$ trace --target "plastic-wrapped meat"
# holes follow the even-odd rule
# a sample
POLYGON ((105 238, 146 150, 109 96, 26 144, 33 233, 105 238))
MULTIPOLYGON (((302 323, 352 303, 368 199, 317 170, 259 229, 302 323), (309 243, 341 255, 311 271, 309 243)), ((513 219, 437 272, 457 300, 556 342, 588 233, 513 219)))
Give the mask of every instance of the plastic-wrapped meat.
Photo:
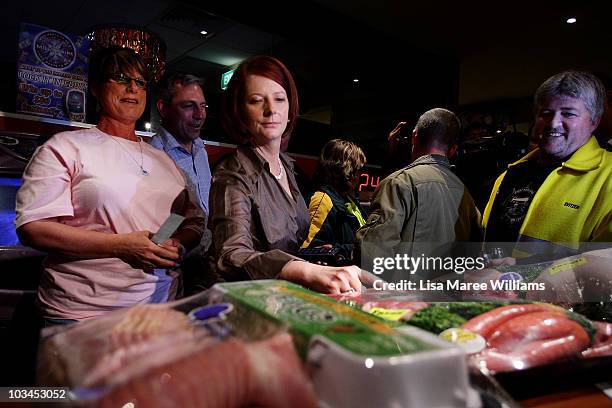
POLYGON ((510 305, 498 308, 474 318, 464 324, 463 328, 483 336, 487 341, 487 348, 482 352, 470 357, 470 362, 479 368, 497 372, 519 370, 554 362, 570 357, 579 355, 590 343, 589 335, 582 325, 569 318, 563 309, 545 304, 532 304, 528 305, 510 305))
POLYGON ((360 293, 355 292, 332 295, 327 295, 338 301, 355 307, 359 307, 366 312, 376 311, 376 309, 384 309, 388 311, 405 311, 402 315, 393 314, 393 320, 408 320, 417 312, 429 306, 429 303, 415 300, 419 297, 409 292, 398 296, 398 292, 390 291, 385 291, 371 290, 360 293))
POLYGON ((589 345, 590 341, 585 329, 579 324, 562 315, 548 312, 538 312, 516 317, 499 326, 491 336, 487 339, 489 348, 475 358, 474 362, 481 368, 485 367, 489 370, 499 372, 523 369, 559 361, 569 357, 576 356, 589 345))
POLYGON ((112 328, 108 337, 112 349, 115 349, 143 341, 155 336, 167 333, 172 333, 182 330, 190 330, 189 320, 186 315, 166 307, 157 307, 149 305, 140 305, 128 310, 124 317, 117 322, 112 328))
POLYGON ((602 322, 593 322, 597 330, 595 337, 595 341, 592 347, 591 347, 581 352, 583 358, 591 358, 603 356, 612 356, 612 323, 602 322))
POLYGON ((579 342, 585 346, 589 344, 588 336, 584 328, 577 323, 569 319, 564 314, 557 314, 546 311, 532 313, 516 317, 500 325, 496 329, 487 339, 490 347, 502 352, 510 353, 519 348, 523 345, 529 343, 542 340, 562 338, 568 336, 573 336, 582 340, 579 342))
POLYGON ((52 337, 52 341, 56 343, 65 343, 74 351, 78 346, 91 351, 95 348, 102 347, 104 353, 138 342, 146 340, 154 336, 184 330, 190 330, 189 318, 184 314, 164 306, 154 305, 139 305, 132 308, 80 323, 70 327, 52 337))
POLYGON ((147 341, 142 341, 119 348, 110 353, 103 356, 91 369, 86 372, 81 384, 84 387, 109 387, 114 384, 121 383, 134 376, 139 375, 152 367, 159 366, 183 357, 192 353, 204 346, 216 343, 217 339, 208 335, 205 330, 190 330, 153 338, 147 341))
POLYGON ((58 384, 73 386, 80 385, 86 374, 108 356, 126 347, 134 347, 154 337, 181 332, 189 332, 197 329, 189 324, 189 318, 184 314, 161 305, 140 305, 135 307, 83 322, 66 328, 42 342, 39 354, 39 383, 46 385, 53 385, 58 384))
POLYGON ((236 339, 226 340, 210 347, 204 347, 195 353, 165 365, 157 367, 116 387, 94 405, 103 408, 116 408, 131 403, 136 407, 154 408, 159 407, 169 408, 176 407, 213 407, 217 408, 258 406, 275 407, 317 407, 317 402, 310 383, 306 377, 288 334, 280 334, 262 342, 248 344, 236 339))
POLYGON ((514 304, 496 308, 488 312, 482 314, 471 319, 461 327, 486 338, 499 326, 509 320, 522 315, 542 311, 548 311, 562 313, 566 312, 563 309, 549 304, 514 304))

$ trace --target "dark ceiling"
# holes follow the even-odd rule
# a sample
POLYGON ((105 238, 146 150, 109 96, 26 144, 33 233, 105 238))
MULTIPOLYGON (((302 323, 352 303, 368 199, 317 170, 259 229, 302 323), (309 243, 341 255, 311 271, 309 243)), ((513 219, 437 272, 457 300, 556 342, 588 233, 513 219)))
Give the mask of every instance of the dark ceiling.
MULTIPOLYGON (((95 26, 113 23, 143 27, 158 34, 167 44, 168 69, 194 73, 207 79, 206 92, 212 108, 212 118, 207 126, 211 139, 219 138, 214 106, 220 92, 220 75, 251 55, 267 52, 284 60, 296 76, 304 119, 310 119, 302 131, 313 151, 327 137, 338 136, 356 139, 365 144, 381 145, 394 121, 401 119, 413 120, 421 111, 434 106, 456 107, 469 103, 503 100, 527 100, 541 81, 550 74, 571 67, 612 73, 612 53, 608 52, 612 33, 608 28, 609 11, 600 3, 535 1, 493 2, 450 2, 382 0, 320 0, 295 2, 272 0, 266 2, 141 0, 136 1, 98 0, 35 1, 5 2, 0 5, 2 42, 0 49, 0 73, 7 79, 0 88, 4 95, 14 92, 17 35, 20 22, 30 22, 73 34, 85 35, 95 26), (579 19, 575 25, 566 24, 565 19, 571 15, 579 19), (199 33, 203 28, 209 32, 205 37, 199 33)), ((14 99, 4 98, 0 109, 11 111, 14 99)))
POLYGON ((492 50, 515 50, 528 47, 543 50, 554 44, 557 48, 579 45, 595 50, 602 45, 608 44, 612 36, 609 30, 606 2, 578 1, 533 1, 517 0, 510 2, 472 1, 419 1, 379 0, 375 2, 367 0, 316 0, 316 2, 390 34, 402 40, 419 44, 425 48, 462 57, 492 50), (572 25, 565 24, 567 17, 576 17, 578 21, 572 25))

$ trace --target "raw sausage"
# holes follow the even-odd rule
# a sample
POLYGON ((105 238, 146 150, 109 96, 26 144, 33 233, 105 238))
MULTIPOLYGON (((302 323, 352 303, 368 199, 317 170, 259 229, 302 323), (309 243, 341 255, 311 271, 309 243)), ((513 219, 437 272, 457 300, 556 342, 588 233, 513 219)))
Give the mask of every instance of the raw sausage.
POLYGON ((539 340, 521 345, 515 351, 508 353, 499 352, 493 349, 486 350, 479 354, 472 357, 471 363, 482 369, 485 368, 491 371, 500 372, 519 370, 554 362, 577 354, 589 344, 589 337, 581 327, 580 330, 560 338, 554 339, 539 340))
POLYGON ((488 312, 487 312, 473 318, 464 324, 462 328, 478 334, 486 338, 488 338, 499 325, 509 320, 522 315, 542 311, 557 311, 564 312, 563 309, 553 305, 547 304, 515 304, 499 307, 488 312))
POLYGON ((495 349, 500 352, 510 352, 525 344, 540 340, 555 339, 564 337, 570 335, 574 335, 578 336, 584 334, 587 340, 585 347, 588 346, 588 336, 582 326, 576 322, 568 318, 563 314, 556 312, 544 311, 546 312, 535 312, 513 318, 499 325, 487 339, 489 347, 495 349))
POLYGON ((583 358, 590 358, 604 356, 612 356, 612 323, 594 321, 593 324, 596 326, 597 330, 595 337, 595 343, 592 347, 585 350, 581 353, 583 358))

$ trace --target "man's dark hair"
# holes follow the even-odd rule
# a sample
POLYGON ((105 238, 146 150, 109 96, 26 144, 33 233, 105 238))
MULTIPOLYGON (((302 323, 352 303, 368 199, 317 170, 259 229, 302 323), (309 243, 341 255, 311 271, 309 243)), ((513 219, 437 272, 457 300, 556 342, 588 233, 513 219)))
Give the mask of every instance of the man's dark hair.
POLYGON ((173 97, 175 92, 175 86, 178 84, 185 86, 193 84, 197 84, 203 91, 204 87, 203 88, 204 83, 203 79, 194 75, 182 73, 166 73, 160 80, 157 85, 158 98, 167 103, 171 103, 173 97))
POLYGON ((415 127, 421 147, 436 147, 442 149, 448 149, 456 144, 460 133, 461 125, 457 116, 452 112, 446 109, 436 108, 428 111, 420 116, 415 127))

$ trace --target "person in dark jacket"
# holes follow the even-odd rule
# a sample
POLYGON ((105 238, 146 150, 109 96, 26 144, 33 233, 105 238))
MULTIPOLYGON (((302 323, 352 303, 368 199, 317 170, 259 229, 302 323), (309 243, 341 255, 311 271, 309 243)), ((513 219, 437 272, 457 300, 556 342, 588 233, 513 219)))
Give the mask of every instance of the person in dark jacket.
POLYGON ((367 216, 353 195, 359 176, 359 172, 366 163, 366 158, 361 148, 349 141, 338 139, 333 139, 326 143, 321 152, 317 174, 321 186, 312 196, 309 207, 310 221, 308 236, 301 248, 317 247, 327 245, 338 247, 341 255, 348 259, 352 258, 353 245, 357 229, 364 225, 367 216))
MULTIPOLYGON (((362 268, 376 272, 376 264, 388 258, 404 257, 417 258, 436 257, 440 259, 464 249, 462 243, 481 241, 480 222, 481 216, 470 193, 461 181, 453 172, 449 160, 457 149, 456 141, 460 128, 459 118, 449 110, 438 108, 425 112, 419 119, 413 131, 412 142, 412 164, 390 175, 381 182, 374 194, 367 224, 357 232, 355 258, 360 260, 362 268)), ((418 271, 404 267, 386 270, 385 280, 411 278, 414 273, 423 271, 429 279, 440 271, 421 267, 418 271)))

